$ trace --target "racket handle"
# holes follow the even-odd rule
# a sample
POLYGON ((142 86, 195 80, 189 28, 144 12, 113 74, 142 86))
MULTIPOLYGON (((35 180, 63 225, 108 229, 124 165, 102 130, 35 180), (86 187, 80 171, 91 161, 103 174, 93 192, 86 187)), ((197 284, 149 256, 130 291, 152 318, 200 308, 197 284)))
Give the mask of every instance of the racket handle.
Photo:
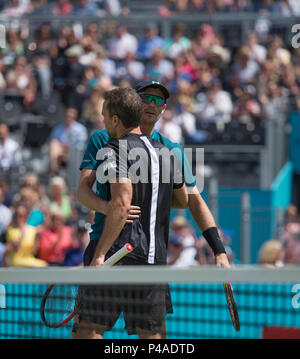
POLYGON ((104 262, 103 267, 108 267, 112 266, 116 263, 122 258, 133 250, 132 246, 128 243, 127 243, 118 251, 109 258, 104 262))

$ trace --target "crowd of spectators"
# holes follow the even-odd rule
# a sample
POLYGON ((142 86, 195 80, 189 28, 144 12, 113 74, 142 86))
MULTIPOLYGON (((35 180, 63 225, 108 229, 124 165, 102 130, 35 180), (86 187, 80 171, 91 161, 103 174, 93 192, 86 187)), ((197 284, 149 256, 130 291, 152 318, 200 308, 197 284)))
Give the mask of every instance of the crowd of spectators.
POLYGON ((42 267, 51 265, 68 266, 82 265, 84 250, 89 240, 89 230, 93 220, 93 211, 84 220, 78 216, 72 195, 68 192, 65 180, 58 176, 52 177, 47 189, 40 183, 37 175, 33 173, 28 173, 24 177, 20 190, 15 194, 11 193, 9 185, 5 180, 1 180, 0 187, 0 266, 31 267, 42 267))
POLYGON ((159 9, 160 16, 168 17, 177 14, 187 12, 203 12, 211 14, 220 12, 225 13, 232 13, 251 12, 264 15, 271 14, 279 14, 285 16, 293 15, 298 16, 300 13, 300 6, 298 0, 210 0, 164 0, 164 4, 159 9))
MULTIPOLYGON (((196 28, 191 29, 184 23, 175 23, 170 38, 163 38, 157 23, 147 23, 144 27, 144 34, 140 36, 131 33, 124 24, 107 26, 110 30, 105 29, 95 22, 87 25, 62 25, 59 29, 46 22, 33 31, 22 27, 16 28, 12 25, 7 31, 7 45, 0 53, 0 87, 3 91, 8 90, 13 91, 22 98, 23 110, 34 113, 41 95, 48 96, 57 91, 63 104, 78 109, 77 117, 91 131, 102 125, 98 122, 102 95, 104 91, 114 86, 133 86, 137 81, 147 78, 158 79, 170 88, 172 96, 168 106, 170 111, 161 121, 162 131, 169 126, 164 126, 171 116, 174 139, 191 143, 202 143, 207 137, 207 124, 217 125, 220 132, 229 122, 236 121, 246 124, 250 130, 263 119, 285 108, 291 96, 299 104, 299 50, 289 48, 280 37, 271 33, 263 37, 257 28, 250 32, 245 42, 237 49, 229 48, 223 37, 210 24, 203 24, 196 28)), ((210 3, 218 4, 220 10, 237 6, 250 6, 251 1, 227 1, 218 2, 192 1, 193 6, 210 3)), ((275 6, 277 2, 267 1, 258 3, 253 7, 275 6)), ((40 4, 58 6, 60 2, 32 1, 40 4)), ((79 0, 87 6, 98 6, 100 2, 85 1, 79 0)), ((180 1, 169 1, 170 6, 176 4, 182 6, 180 1)), ((19 0, 19 6, 24 6, 29 1, 19 0)), ((293 1, 289 6, 297 8, 293 1)), ((60 1, 64 6, 69 1, 60 1)), ((181 2, 189 5, 189 0, 181 2)), ((16 6, 17 0, 11 2, 16 6)))
MULTIPOLYGON (((62 175, 61 168, 68 163, 72 141, 83 151, 91 132, 104 127, 102 115, 103 92, 116 86, 130 87, 139 81, 148 78, 161 81, 170 89, 171 96, 167 109, 158 123, 157 128, 162 134, 179 143, 204 143, 209 135, 209 126, 213 125, 221 133, 228 124, 241 123, 251 130, 266 118, 270 118, 279 111, 285 110, 291 97, 300 110, 300 51, 289 47, 280 36, 270 32, 262 34, 257 28, 253 29, 238 49, 232 48, 227 44, 221 33, 209 24, 200 24, 195 29, 182 22, 174 23, 170 37, 164 38, 157 22, 143 23, 140 36, 124 23, 112 22, 103 26, 94 20, 87 23, 61 23, 60 27, 54 26, 50 21, 41 23, 35 22, 12 22, 6 32, 6 47, 0 49, 0 85, 1 97, 15 101, 21 108, 21 114, 39 115, 39 105, 46 99, 58 101, 64 110, 64 116, 53 115, 56 124, 52 126, 48 137, 49 181, 40 184, 37 175, 20 177, 21 183, 18 190, 11 193, 4 174, 0 189, 0 233, 2 240, 0 255, 4 264, 17 265, 21 263, 42 264, 63 264, 69 250, 79 258, 89 230, 79 223, 80 217, 68 189, 68 179, 62 175)), ((96 15, 125 15, 131 13, 130 1, 125 2, 100 0, 55 1, 37 0, 12 0, 2 2, 1 13, 12 16, 53 14, 96 15)), ((264 13, 298 14, 299 6, 297 1, 267 1, 227 0, 219 1, 171 0, 158 7, 159 16, 171 16, 176 12, 194 11, 209 12, 221 11, 226 12, 254 11, 264 13)), ((194 234, 176 229, 175 223, 170 244, 170 261, 175 263, 184 247, 184 256, 180 256, 180 262, 185 263, 188 257, 199 263, 210 263, 212 257, 203 239, 193 241, 194 234), (179 240, 180 236, 188 237, 186 241, 179 240)), ((22 129, 22 123, 6 124, 6 117, 0 114, 0 168, 2 173, 22 164, 23 143, 15 139, 16 132, 22 129)), ((24 120, 19 116, 19 123, 24 120)), ((69 254, 68 263, 72 262, 69 254)))
MULTIPOLYGON (((204 237, 198 237, 195 232, 191 223, 185 217, 177 216, 173 218, 170 228, 170 235, 168 257, 168 264, 174 266, 181 267, 205 265, 213 265, 215 262, 215 257, 212 251, 204 237)), ((278 267, 282 267, 286 265, 300 265, 300 215, 296 205, 290 205, 286 210, 286 217, 282 227, 278 234, 277 238, 268 240, 263 243, 257 254, 257 260, 256 264, 267 267, 273 268, 278 267)), ((219 228, 219 234, 225 248, 227 256, 231 265, 241 264, 232 248, 232 239, 233 235, 232 231, 224 228, 219 228)))
POLYGON ((69 0, 3 0, 1 3, 0 8, 3 14, 12 16, 33 15, 47 15, 51 14, 55 16, 73 15, 80 16, 103 16, 107 15, 118 16, 122 14, 126 14, 129 10, 125 7, 122 7, 119 0, 77 0, 73 1, 69 0))
POLYGON ((271 267, 281 267, 285 265, 300 265, 300 215, 298 209, 295 205, 289 205, 286 210, 286 214, 283 225, 279 234, 278 233, 278 238, 269 240, 264 243, 261 248, 258 255, 258 263, 261 265, 271 267))
MULTIPOLYGON (((101 16, 110 15, 115 16, 133 14, 137 11, 142 11, 142 7, 138 6, 136 1, 126 0, 77 0, 73 1, 69 0, 2 0, 0 8, 4 14, 16 16, 20 16, 28 14, 38 15, 42 15, 51 13, 56 16, 71 15, 86 15, 101 16)), ((212 14, 220 12, 227 13, 253 12, 265 15, 268 14, 279 14, 285 16, 293 15, 298 16, 300 13, 300 6, 298 0, 165 0, 161 1, 153 1, 149 4, 144 4, 149 6, 152 11, 156 10, 161 17, 168 17, 184 13, 199 12, 212 14)))
MULTIPOLYGON (((230 123, 243 123, 247 128, 250 136, 252 131, 260 126, 265 118, 271 118, 280 111, 284 111, 291 102, 300 106, 299 71, 299 49, 290 49, 280 36, 270 33, 263 37, 257 29, 253 29, 238 49, 229 47, 222 36, 210 24, 202 24, 192 29, 182 23, 175 23, 169 38, 162 38, 157 22, 144 24, 143 34, 138 36, 130 31, 126 25, 114 23, 109 25, 105 29, 95 22, 87 24, 63 25, 59 28, 52 26, 49 21, 40 25, 34 32, 12 26, 7 31, 7 45, 0 53, 0 87, 3 93, 8 91, 21 99, 23 112, 38 114, 41 97, 58 95, 59 100, 65 108, 71 107, 77 110, 76 119, 84 125, 89 133, 103 126, 101 119, 101 106, 103 92, 115 86, 132 86, 137 82, 146 78, 160 81, 170 88, 171 94, 167 112, 162 117, 158 125, 159 129, 173 140, 190 144, 202 144, 208 139, 210 128, 215 128, 220 134, 230 123)), ((63 131, 62 126, 56 131, 63 131)))

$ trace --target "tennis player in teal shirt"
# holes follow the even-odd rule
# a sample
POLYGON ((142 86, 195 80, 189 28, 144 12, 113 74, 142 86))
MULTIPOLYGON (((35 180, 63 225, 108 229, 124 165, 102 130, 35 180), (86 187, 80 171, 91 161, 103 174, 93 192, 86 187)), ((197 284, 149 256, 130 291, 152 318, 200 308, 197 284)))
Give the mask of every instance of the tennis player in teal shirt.
MULTIPOLYGON (((141 95, 144 106, 144 111, 140 127, 143 134, 149 135, 154 139, 162 143, 167 147, 172 150, 177 160, 181 164, 186 184, 189 189, 189 208, 194 219, 198 227, 214 251, 217 266, 229 267, 229 261, 223 249, 220 245, 219 236, 214 218, 198 190, 196 184, 196 180, 193 174, 188 160, 179 144, 171 141, 160 134, 154 128, 156 123, 167 107, 166 101, 170 94, 164 85, 156 81, 147 80, 139 83, 134 89, 141 95)), ((80 167, 81 173, 77 194, 78 200, 88 208, 95 211, 94 223, 90 235, 90 240, 98 240, 101 236, 104 225, 105 215, 109 210, 109 203, 105 186, 97 182, 96 179, 96 172, 100 162, 97 158, 97 154, 110 139, 105 129, 94 132, 90 139, 80 167), (95 182, 96 181, 96 194, 92 189, 95 182)), ((133 220, 139 216, 139 209, 132 206, 127 220, 133 220)))
MULTIPOLYGON (((109 142, 110 138, 106 130, 105 129, 94 132, 89 142, 81 164, 80 169, 88 169, 96 171, 99 165, 100 161, 97 160, 97 152, 105 146, 109 142)), ((180 145, 171 141, 154 130, 152 134, 151 138, 156 140, 160 142, 173 151, 173 152, 176 157, 182 164, 182 168, 184 168, 185 179, 187 186, 193 187, 196 185, 196 181, 193 175, 187 159, 180 145)), ((97 211, 95 214, 94 224, 92 226, 92 231, 90 234, 90 240, 98 240, 101 236, 104 225, 105 215, 97 211)), ((107 195, 106 186, 96 181, 96 195, 106 201, 108 200, 107 195)))

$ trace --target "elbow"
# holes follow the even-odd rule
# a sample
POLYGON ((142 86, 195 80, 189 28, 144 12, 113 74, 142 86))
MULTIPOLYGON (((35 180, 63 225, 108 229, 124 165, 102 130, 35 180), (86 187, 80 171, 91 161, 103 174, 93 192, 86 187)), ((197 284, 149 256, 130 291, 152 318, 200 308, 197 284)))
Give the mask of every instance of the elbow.
POLYGON ((79 186, 76 193, 76 198, 79 203, 83 204, 82 201, 82 194, 81 187, 79 186))
POLYGON ((111 210, 121 220, 123 220, 127 218, 129 210, 130 210, 130 202, 123 198, 118 198, 114 200, 112 200, 111 205, 111 210))
POLYGON ((188 199, 188 197, 186 201, 182 203, 182 207, 183 209, 187 209, 189 205, 188 199))
POLYGON ((179 204, 180 204, 180 208, 182 209, 186 209, 190 206, 189 205, 188 195, 186 195, 186 198, 182 199, 179 204))

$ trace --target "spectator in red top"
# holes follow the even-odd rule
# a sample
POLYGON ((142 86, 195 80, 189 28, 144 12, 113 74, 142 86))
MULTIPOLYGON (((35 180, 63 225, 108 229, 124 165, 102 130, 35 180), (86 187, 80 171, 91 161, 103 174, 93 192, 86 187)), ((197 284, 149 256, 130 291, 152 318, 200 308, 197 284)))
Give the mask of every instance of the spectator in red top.
POLYGON ((73 10, 73 6, 70 2, 70 0, 58 0, 57 3, 54 4, 52 10, 54 15, 65 15, 70 14, 73 10))
POLYGON ((65 219, 60 210, 50 211, 50 220, 49 225, 44 227, 41 232, 39 238, 39 258, 45 260, 48 264, 53 265, 62 265, 64 261, 66 253, 70 248, 72 244, 72 231, 71 227, 65 225, 65 219))

